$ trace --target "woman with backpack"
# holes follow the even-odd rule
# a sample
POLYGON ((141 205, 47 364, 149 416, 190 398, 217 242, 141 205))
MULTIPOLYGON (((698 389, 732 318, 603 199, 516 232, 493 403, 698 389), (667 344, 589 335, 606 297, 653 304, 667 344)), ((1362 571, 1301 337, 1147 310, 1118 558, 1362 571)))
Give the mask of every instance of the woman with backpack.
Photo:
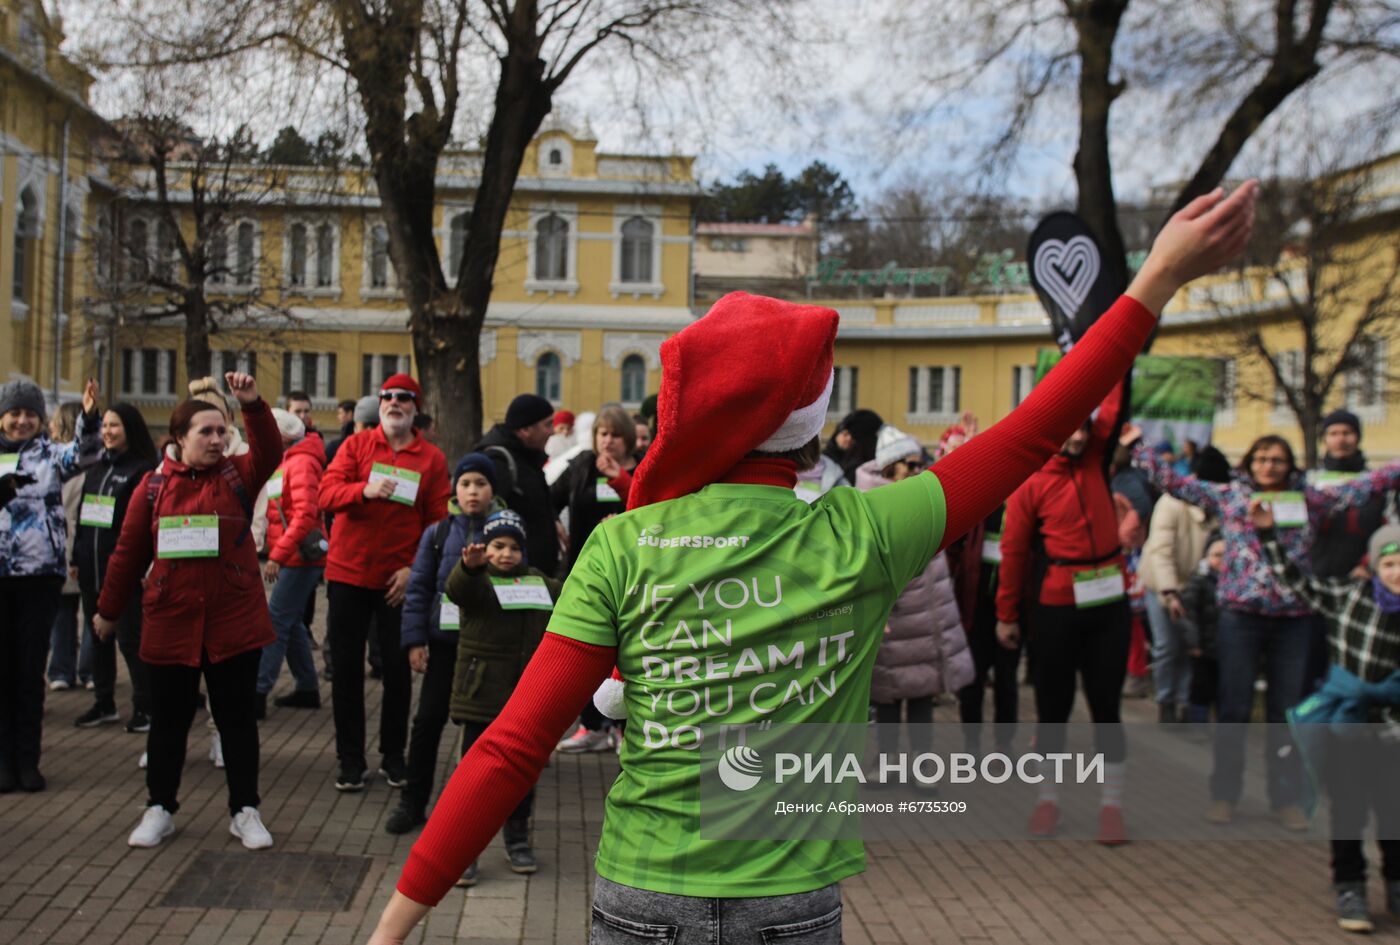
POLYGON ((270 408, 259 396, 252 376, 232 372, 225 375, 227 385, 241 405, 251 450, 244 456, 226 456, 228 429, 222 412, 207 402, 191 399, 175 409, 168 424, 175 457, 166 457, 160 472, 149 474, 134 491, 97 605, 93 630, 102 639, 110 637, 148 570, 141 593, 143 616, 141 659, 148 665, 153 723, 148 738, 148 806, 128 845, 154 848, 173 832, 187 738, 197 706, 201 675, 208 688, 210 708, 222 740, 231 815, 230 832, 251 850, 271 846, 272 840, 258 813, 259 744, 255 709, 261 648, 276 640, 262 589, 255 544, 251 536, 252 500, 282 460, 282 440, 270 408))

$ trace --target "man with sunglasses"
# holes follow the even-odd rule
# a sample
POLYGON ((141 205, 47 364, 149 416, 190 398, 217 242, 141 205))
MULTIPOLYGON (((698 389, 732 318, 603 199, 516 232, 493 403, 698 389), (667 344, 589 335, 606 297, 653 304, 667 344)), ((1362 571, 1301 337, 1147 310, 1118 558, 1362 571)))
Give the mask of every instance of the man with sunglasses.
POLYGON ((332 696, 339 772, 334 786, 340 791, 362 791, 368 768, 365 749, 364 670, 366 645, 372 622, 383 662, 383 695, 380 725, 381 772, 391 786, 400 787, 406 782, 405 754, 411 693, 410 668, 400 642, 401 610, 419 538, 428 527, 446 517, 450 486, 445 456, 413 427, 422 393, 417 381, 404 373, 390 376, 379 389, 379 426, 356 433, 344 442, 321 480, 320 507, 336 516, 326 563, 332 667, 332 696))

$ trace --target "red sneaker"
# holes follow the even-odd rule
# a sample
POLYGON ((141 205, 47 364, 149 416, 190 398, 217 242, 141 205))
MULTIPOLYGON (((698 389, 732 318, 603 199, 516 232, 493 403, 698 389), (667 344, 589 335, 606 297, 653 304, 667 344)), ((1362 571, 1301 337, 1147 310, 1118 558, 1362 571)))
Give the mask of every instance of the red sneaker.
POLYGON ((1061 820, 1061 815, 1057 802, 1045 800, 1037 803, 1029 820, 1028 830, 1032 836, 1041 837, 1050 837, 1054 836, 1061 820))
POLYGON ((1101 844, 1112 846, 1121 845, 1128 842, 1124 820, 1121 807, 1114 805, 1108 805, 1100 807, 1097 841, 1101 844))

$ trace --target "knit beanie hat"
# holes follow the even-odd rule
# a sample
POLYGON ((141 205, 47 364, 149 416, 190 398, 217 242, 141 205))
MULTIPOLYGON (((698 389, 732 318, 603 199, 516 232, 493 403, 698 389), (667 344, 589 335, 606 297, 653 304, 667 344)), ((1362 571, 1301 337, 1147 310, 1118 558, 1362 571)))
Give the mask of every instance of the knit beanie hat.
POLYGON ((507 410, 504 425, 508 430, 517 430, 530 426, 554 415, 554 408, 550 401, 537 395, 525 393, 519 395, 512 400, 507 410))
POLYGON ((454 469, 453 476, 453 486, 467 472, 477 472, 484 476, 490 484, 494 493, 497 487, 496 478, 496 466, 489 456, 480 452, 470 452, 459 459, 454 469))
POLYGON ((356 424, 371 425, 376 424, 379 418, 378 407, 378 398, 374 395, 368 395, 358 400, 354 410, 353 419, 356 424))
POLYGON ((273 408, 272 412, 283 439, 293 441, 301 440, 305 435, 305 426, 302 420, 295 415, 281 408, 273 408))
POLYGON ((913 437, 901 431, 892 425, 887 424, 880 428, 876 441, 876 450, 874 458, 877 467, 882 470, 899 460, 908 456, 922 453, 922 447, 913 437))
POLYGON ((523 521, 519 514, 509 509, 505 509, 492 514, 487 518, 482 531, 482 541, 488 543, 495 537, 514 537, 523 550, 526 542, 525 530, 523 521))
POLYGON ((628 505, 633 508, 686 495, 720 479, 752 451, 779 452, 798 449, 818 435, 824 423, 833 383, 833 352, 839 317, 833 309, 735 292, 720 298, 707 314, 661 344, 662 374, 655 439, 636 471, 628 505))
POLYGON ((565 410, 558 410, 553 417, 553 423, 557 426, 562 424, 566 424, 570 426, 574 425, 576 417, 572 412, 565 410))
POLYGON ((205 377, 188 382, 188 388, 191 399, 211 404, 222 411, 227 421, 232 421, 233 413, 230 409, 226 396, 219 390, 217 383, 213 377, 205 377))
POLYGON ((1344 409, 1337 409, 1326 415, 1323 419, 1319 429, 1324 433, 1330 426, 1339 424, 1350 426, 1360 439, 1362 431, 1361 423, 1356 414, 1344 409))
POLYGON ((422 398, 422 391, 420 385, 408 374, 398 373, 387 378, 380 387, 380 392, 397 389, 404 390, 412 393, 416 401, 421 404, 422 398))
POLYGON ((1378 567, 1380 559, 1386 555, 1400 553, 1400 525, 1388 524, 1377 529, 1371 536, 1368 543, 1368 558, 1370 566, 1373 571, 1378 567))
POLYGON ((28 409, 37 414, 41 423, 46 420, 46 406, 43 393, 37 385, 29 381, 17 380, 0 385, 0 415, 15 409, 28 409))

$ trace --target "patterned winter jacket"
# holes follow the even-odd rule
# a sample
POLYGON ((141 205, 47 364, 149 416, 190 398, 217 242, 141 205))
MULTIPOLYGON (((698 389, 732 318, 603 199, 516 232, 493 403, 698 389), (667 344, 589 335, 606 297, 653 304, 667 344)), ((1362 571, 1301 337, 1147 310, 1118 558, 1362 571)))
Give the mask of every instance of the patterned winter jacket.
MULTIPOLYGON (((1219 579, 1218 598, 1221 608, 1272 616, 1300 616, 1312 613, 1309 604, 1277 581, 1265 561, 1258 537, 1250 520, 1249 504, 1256 488, 1247 480, 1237 479, 1228 483, 1214 483, 1183 475, 1161 462, 1148 445, 1139 441, 1133 452, 1134 463, 1147 471, 1158 488, 1219 518, 1226 547, 1225 568, 1219 579)), ((1400 460, 1366 473, 1336 488, 1316 488, 1299 477, 1288 488, 1304 494, 1310 522, 1300 527, 1278 529, 1279 543, 1288 556, 1306 567, 1315 529, 1322 517, 1367 503, 1372 497, 1400 485, 1400 460)))
POLYGON ((53 575, 66 576, 67 524, 61 494, 63 482, 79 473, 79 455, 93 450, 98 429, 96 416, 80 415, 77 421, 77 437, 67 444, 54 444, 45 431, 17 447, 0 441, 0 472, 31 476, 35 481, 18 489, 15 497, 0 512, 0 577, 53 575), (17 466, 11 458, 18 453, 17 466))

